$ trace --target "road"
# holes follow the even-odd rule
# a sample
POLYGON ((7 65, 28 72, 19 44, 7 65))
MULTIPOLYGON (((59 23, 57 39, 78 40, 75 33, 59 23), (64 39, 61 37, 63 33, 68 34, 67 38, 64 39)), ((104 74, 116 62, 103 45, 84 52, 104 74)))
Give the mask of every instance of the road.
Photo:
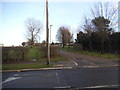
POLYGON ((111 67, 101 68, 103 67, 95 68, 84 68, 76 67, 78 68, 67 69, 55 70, 51 70, 35 71, 19 72, 15 72, 3 73, 2 84, 3 88, 74 88, 72 89, 77 88, 109 88, 107 87, 112 88, 112 87, 114 88, 118 87, 118 67, 111 67))
MULTIPOLYGON (((61 51, 61 54, 69 60, 65 61, 61 61, 57 62, 57 64, 63 65, 63 67, 71 67, 71 69, 50 70, 35 71, 19 72, 15 72, 3 73, 2 78, 2 84, 3 88, 70 88, 74 89, 81 88, 79 89, 92 88, 114 88, 118 87, 118 60, 107 59, 103 58, 96 57, 84 55, 79 54, 70 52, 61 51)), ((55 64, 56 65, 56 62, 55 64)))
POLYGON ((67 52, 62 50, 59 52, 66 58, 70 61, 72 62, 68 64, 70 65, 69 66, 75 67, 73 66, 81 67, 90 66, 97 67, 95 66, 100 67, 105 67, 114 66, 118 66, 118 59, 110 59, 98 57, 85 55, 80 54, 71 52, 67 52), (75 64, 72 64, 73 63, 75 64))

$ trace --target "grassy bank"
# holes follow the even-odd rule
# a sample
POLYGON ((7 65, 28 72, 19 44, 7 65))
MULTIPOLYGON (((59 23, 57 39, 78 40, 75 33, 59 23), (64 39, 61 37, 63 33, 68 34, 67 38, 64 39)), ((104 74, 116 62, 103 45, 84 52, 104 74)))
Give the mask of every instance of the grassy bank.
MULTIPOLYGON (((47 57, 47 50, 46 46, 32 46, 34 47, 29 46, 27 47, 3 47, 2 50, 2 62, 5 63, 21 62, 27 62, 33 60, 33 59, 40 60, 47 57)), ((57 46, 51 45, 50 48, 50 56, 53 57, 59 57, 60 53, 59 52, 59 47, 57 46)))
MULTIPOLYGON (((53 58, 50 59, 51 62, 62 61, 67 60, 65 58, 60 55, 60 56, 53 58)), ((35 61, 30 60, 29 62, 46 62, 48 60, 44 58, 41 59, 39 59, 35 61)))
POLYGON ((62 48, 60 49, 65 51, 72 52, 82 54, 91 56, 95 56, 104 58, 117 59, 118 57, 118 55, 116 54, 104 53, 98 52, 94 52, 82 50, 77 50, 72 47, 64 47, 66 48, 62 48))
MULTIPOLYGON (((52 65, 48 66, 46 63, 47 59, 40 59, 42 60, 32 61, 25 62, 10 64, 6 64, 2 65, 2 70, 12 70, 23 69, 27 69, 40 68, 45 68, 52 67, 52 65), (30 63, 30 64, 29 65, 29 63, 30 63)), ((51 62, 54 62, 66 60, 64 57, 60 56, 61 57, 51 58, 51 62)))
POLYGON ((2 70, 11 70, 24 69, 29 69, 38 68, 42 68, 51 67, 52 65, 49 66, 45 64, 24 64, 18 65, 14 64, 10 64, 8 65, 4 65, 2 66, 2 70))

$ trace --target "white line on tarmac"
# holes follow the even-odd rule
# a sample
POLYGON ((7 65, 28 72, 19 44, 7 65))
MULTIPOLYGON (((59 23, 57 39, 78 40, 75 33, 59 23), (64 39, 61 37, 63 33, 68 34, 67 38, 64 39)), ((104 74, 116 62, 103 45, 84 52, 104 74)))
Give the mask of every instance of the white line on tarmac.
POLYGON ((64 86, 62 87, 53 87, 56 88, 70 88, 72 86, 64 86))
POLYGON ((19 76, 19 74, 15 74, 12 76, 19 76))
POLYGON ((103 85, 99 86, 93 86, 87 87, 83 87, 83 89, 86 88, 101 88, 114 87, 118 87, 120 85, 103 85))
POLYGON ((2 82, 3 83, 5 83, 11 81, 22 78, 20 77, 9 77, 9 78, 2 82))
POLYGON ((117 67, 119 65, 111 65, 107 66, 80 66, 78 67, 85 68, 95 68, 108 67, 117 67))
POLYGON ((72 60, 76 66, 78 66, 77 62, 76 62, 72 60))

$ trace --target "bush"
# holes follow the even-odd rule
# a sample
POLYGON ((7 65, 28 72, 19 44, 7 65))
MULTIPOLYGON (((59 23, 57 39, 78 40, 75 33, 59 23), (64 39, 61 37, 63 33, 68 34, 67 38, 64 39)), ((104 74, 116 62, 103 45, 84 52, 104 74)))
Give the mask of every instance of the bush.
POLYGON ((72 46, 74 46, 74 48, 78 50, 79 49, 80 50, 84 49, 83 48, 82 44, 78 43, 76 43, 72 46))
MULTIPOLYGON (((60 52, 59 50, 59 46, 53 45, 51 45, 50 48, 50 55, 51 57, 55 57, 59 56, 60 52)), ((42 46, 41 48, 42 52, 43 50, 46 58, 47 56, 47 47, 46 46, 42 46)))
POLYGON ((22 61, 26 59, 27 59, 27 48, 25 47, 3 47, 2 50, 2 55, 3 63, 6 62, 11 62, 22 61))
POLYGON ((46 57, 45 56, 44 52, 39 48, 41 47, 29 47, 28 50, 29 48, 28 52, 28 56, 30 60, 33 59, 38 59, 46 57))
MULTIPOLYGON (((26 61, 30 61, 34 59, 35 59, 39 60, 47 57, 47 47, 46 46, 38 47, 40 46, 35 46, 33 47, 3 47, 2 50, 2 55, 3 63, 10 63, 17 62, 26 61)), ((54 45, 53 44, 50 48, 50 55, 51 57, 55 57, 59 56, 59 47, 54 45)))
POLYGON ((56 57, 60 55, 60 50, 58 46, 52 45, 50 47, 50 56, 52 57, 56 57))

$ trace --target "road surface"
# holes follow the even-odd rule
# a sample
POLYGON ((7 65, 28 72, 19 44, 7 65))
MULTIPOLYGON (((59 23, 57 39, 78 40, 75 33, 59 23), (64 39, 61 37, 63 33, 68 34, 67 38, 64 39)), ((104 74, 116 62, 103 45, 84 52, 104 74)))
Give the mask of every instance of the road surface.
POLYGON ((78 53, 68 52, 61 50, 60 52, 64 57, 68 59, 69 63, 70 61, 72 62, 68 64, 70 65, 68 66, 76 67, 74 66, 81 67, 91 66, 96 67, 107 67, 114 66, 118 66, 118 59, 110 59, 98 57, 93 56, 83 55, 78 53))
POLYGON ((73 88, 73 89, 77 88, 81 89, 82 88, 117 88, 118 86, 118 67, 111 67, 101 68, 103 67, 95 68, 82 68, 78 67, 76 68, 69 69, 53 70, 35 71, 19 72, 15 72, 3 73, 2 83, 2 87, 5 88, 73 88))
POLYGON ((58 64, 62 64, 64 68, 65 67, 71 67, 71 69, 52 70, 35 71, 19 72, 15 72, 3 73, 2 78, 2 84, 3 88, 68 88, 76 89, 95 88, 117 88, 118 86, 118 60, 114 60, 102 58, 90 56, 84 55, 79 54, 70 52, 61 51, 61 54, 67 58, 68 58, 68 61, 60 61, 56 63, 58 64))

